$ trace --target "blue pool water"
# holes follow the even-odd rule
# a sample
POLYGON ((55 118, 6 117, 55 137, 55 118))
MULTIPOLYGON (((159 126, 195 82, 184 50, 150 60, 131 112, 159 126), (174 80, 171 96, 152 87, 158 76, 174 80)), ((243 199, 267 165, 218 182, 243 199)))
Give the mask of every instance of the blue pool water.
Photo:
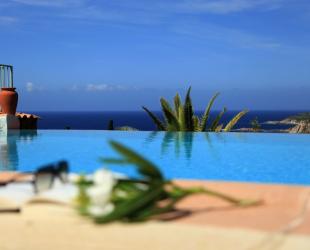
MULTIPOLYGON (((36 132, 12 132, 8 134, 0 133, 0 170, 10 170, 31 171, 41 165, 63 159, 69 160, 72 172, 88 173, 103 165, 98 161, 99 157, 116 156, 115 152, 108 146, 108 140, 115 140, 133 148, 157 164, 162 170, 166 177, 171 178, 199 179, 275 183, 300 184, 310 185, 310 135, 275 134, 237 133, 178 133, 144 132, 99 131, 57 130, 40 130, 36 132)), ((134 174, 133 169, 129 167, 113 166, 113 170, 131 175, 134 174)))

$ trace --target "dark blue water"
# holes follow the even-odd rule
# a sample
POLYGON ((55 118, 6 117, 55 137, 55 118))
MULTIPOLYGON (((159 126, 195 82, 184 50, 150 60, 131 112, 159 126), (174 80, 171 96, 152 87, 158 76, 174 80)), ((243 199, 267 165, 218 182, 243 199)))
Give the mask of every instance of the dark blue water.
MULTIPOLYGON (((99 112, 30 112, 40 116, 41 118, 38 124, 38 129, 63 129, 67 127, 71 129, 86 130, 102 130, 107 129, 109 120, 113 119, 115 127, 125 126, 129 126, 146 131, 155 130, 155 127, 152 121, 144 111, 103 111, 99 112)), ((250 122, 257 116, 262 128, 268 130, 288 128, 290 126, 284 125, 276 125, 264 124, 264 122, 273 120, 281 120, 301 112, 303 111, 251 111, 242 118, 236 126, 235 128, 251 127, 250 122)), ((222 118, 222 122, 226 123, 238 112, 230 111, 222 118)), ((210 117, 214 118, 219 112, 212 112, 210 117)), ((161 112, 154 112, 160 117, 161 117, 161 112)), ((203 112, 197 112, 200 116, 203 112)))

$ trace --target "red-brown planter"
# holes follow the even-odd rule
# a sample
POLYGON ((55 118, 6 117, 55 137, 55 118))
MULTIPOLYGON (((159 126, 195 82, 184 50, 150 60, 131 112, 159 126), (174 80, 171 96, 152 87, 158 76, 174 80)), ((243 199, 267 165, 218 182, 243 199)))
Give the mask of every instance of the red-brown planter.
POLYGON ((18 95, 14 88, 1 88, 0 95, 0 104, 2 111, 2 113, 7 114, 15 115, 18 101, 18 95))

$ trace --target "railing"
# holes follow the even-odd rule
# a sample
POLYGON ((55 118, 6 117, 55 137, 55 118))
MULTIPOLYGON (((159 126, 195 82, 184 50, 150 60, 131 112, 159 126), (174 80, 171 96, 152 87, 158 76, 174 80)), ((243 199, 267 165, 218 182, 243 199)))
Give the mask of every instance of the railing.
POLYGON ((13 66, 9 65, 0 64, 0 87, 3 88, 13 88, 13 66))

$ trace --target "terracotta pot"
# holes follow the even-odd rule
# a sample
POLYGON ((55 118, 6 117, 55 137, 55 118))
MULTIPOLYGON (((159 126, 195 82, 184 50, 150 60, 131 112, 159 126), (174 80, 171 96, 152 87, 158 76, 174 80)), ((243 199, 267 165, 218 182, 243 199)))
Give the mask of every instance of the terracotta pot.
POLYGON ((18 101, 18 95, 14 88, 1 88, 0 95, 0 104, 2 111, 2 113, 7 114, 15 115, 18 101))

